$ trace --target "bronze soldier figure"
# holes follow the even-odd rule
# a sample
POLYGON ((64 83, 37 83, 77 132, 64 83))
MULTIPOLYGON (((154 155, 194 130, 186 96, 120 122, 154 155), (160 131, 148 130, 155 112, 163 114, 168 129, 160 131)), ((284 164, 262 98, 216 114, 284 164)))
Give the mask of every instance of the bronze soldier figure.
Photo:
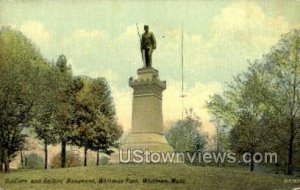
POLYGON ((149 31, 149 26, 145 25, 144 27, 144 31, 145 31, 142 36, 141 43, 141 51, 145 60, 146 67, 151 67, 152 65, 152 53, 155 48, 156 50, 156 41, 154 36, 152 32, 149 31))

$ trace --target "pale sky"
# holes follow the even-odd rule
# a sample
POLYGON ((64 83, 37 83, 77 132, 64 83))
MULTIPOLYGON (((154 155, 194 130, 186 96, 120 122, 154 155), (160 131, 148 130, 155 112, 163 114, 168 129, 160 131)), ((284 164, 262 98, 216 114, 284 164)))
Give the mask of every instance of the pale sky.
POLYGON ((246 69, 248 64, 247 60, 252 61, 259 58, 271 48, 279 39, 281 34, 293 29, 300 28, 300 0, 288 1, 180 1, 136 1, 132 0, 124 1, 64 1, 60 0, 48 1, 26 1, 0 0, 0 25, 9 25, 21 31, 37 45, 43 55, 50 60, 56 60, 60 54, 65 54, 73 69, 74 75, 86 75, 92 77, 106 77, 111 86, 112 93, 116 106, 117 114, 119 121, 127 131, 130 127, 131 121, 131 110, 132 90, 128 85, 128 78, 136 75, 136 70, 142 66, 142 61, 139 49, 139 41, 136 26, 137 22, 142 33, 144 23, 149 25, 157 40, 157 48, 153 54, 153 66, 160 71, 160 78, 167 81, 167 89, 163 94, 163 112, 165 123, 181 118, 180 90, 181 70, 180 50, 181 40, 181 28, 183 24, 184 35, 185 93, 185 108, 192 107, 202 120, 204 131, 209 132, 214 131, 212 125, 209 121, 209 116, 204 107, 209 95, 223 91, 226 82, 230 82, 233 76, 246 69))

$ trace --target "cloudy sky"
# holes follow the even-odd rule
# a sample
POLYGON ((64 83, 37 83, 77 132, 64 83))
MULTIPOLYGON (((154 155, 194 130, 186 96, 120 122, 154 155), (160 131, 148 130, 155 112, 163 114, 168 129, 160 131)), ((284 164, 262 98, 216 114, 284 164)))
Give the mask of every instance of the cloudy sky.
POLYGON ((132 0, 124 1, 96 1, 91 0, 79 1, 64 1, 60 0, 48 1, 26 1, 0 0, 0 24, 9 25, 20 30, 37 45, 44 56, 50 60, 56 60, 60 54, 65 54, 73 69, 74 75, 85 75, 93 77, 106 77, 111 86, 119 120, 126 130, 130 128, 131 118, 131 97, 132 91, 128 86, 128 78, 136 75, 136 70, 142 66, 141 56, 139 50, 139 41, 136 28, 136 22, 142 30, 144 24, 148 24, 153 32, 157 40, 157 49, 153 55, 153 66, 160 71, 160 78, 167 81, 167 89, 164 93, 163 108, 165 122, 181 118, 180 93, 181 67, 180 50, 182 25, 184 30, 185 88, 185 108, 192 107, 202 119, 205 131, 212 132, 213 128, 209 121, 209 116, 204 107, 205 102, 210 94, 221 92, 226 82, 231 81, 233 76, 247 68, 247 60, 255 60, 268 51, 279 39, 281 34, 296 28, 300 28, 300 0, 282 1, 178 1, 136 1, 132 0))

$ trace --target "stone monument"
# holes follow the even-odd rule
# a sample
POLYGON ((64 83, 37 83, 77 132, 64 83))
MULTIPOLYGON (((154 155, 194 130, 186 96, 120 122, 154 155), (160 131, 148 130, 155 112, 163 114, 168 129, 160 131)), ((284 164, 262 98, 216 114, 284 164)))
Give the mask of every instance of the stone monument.
MULTIPOLYGON (((171 152, 172 149, 168 143, 163 132, 162 93, 166 88, 166 81, 161 81, 159 78, 159 71, 152 67, 152 56, 153 50, 157 47, 153 33, 148 31, 149 27, 145 26, 145 32, 140 39, 141 45, 141 50, 144 66, 137 70, 137 78, 129 77, 129 86, 133 89, 132 110, 132 124, 130 133, 124 136, 120 149, 124 152, 128 150, 147 150, 151 152, 171 152)), ((114 158, 111 162, 116 162, 114 158)))
POLYGON ((172 149, 167 142, 163 133, 163 127, 162 104, 162 93, 166 88, 166 82, 159 79, 159 71, 151 67, 145 67, 137 70, 137 79, 129 78, 129 86, 133 88, 132 113, 132 126, 130 134, 125 137, 123 146, 120 148, 124 149, 146 149, 150 151, 172 151, 172 149))

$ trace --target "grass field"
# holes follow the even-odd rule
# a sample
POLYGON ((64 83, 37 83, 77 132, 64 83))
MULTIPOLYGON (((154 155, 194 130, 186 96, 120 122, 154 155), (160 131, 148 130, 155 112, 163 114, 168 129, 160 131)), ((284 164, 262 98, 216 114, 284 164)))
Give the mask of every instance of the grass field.
POLYGON ((300 186, 300 181, 298 184, 286 183, 287 176, 271 174, 257 173, 250 173, 246 168, 216 167, 190 166, 182 164, 158 165, 155 164, 151 165, 119 165, 105 165, 97 167, 86 167, 59 169, 51 169, 46 171, 40 170, 19 170, 6 174, 0 173, 0 189, 9 190, 71 190, 118 189, 122 190, 127 189, 196 189, 211 190, 215 189, 230 190, 261 189, 261 190, 276 189, 292 189, 293 186, 300 186), (151 179, 147 182, 143 183, 144 178, 151 179), (68 178, 71 179, 71 183, 67 183, 68 178), (176 178, 176 182, 172 182, 172 178, 176 178), (103 183, 99 183, 99 179, 102 180, 103 183), (156 182, 150 181, 156 179, 156 182), (103 182, 106 178, 106 183, 103 182))

